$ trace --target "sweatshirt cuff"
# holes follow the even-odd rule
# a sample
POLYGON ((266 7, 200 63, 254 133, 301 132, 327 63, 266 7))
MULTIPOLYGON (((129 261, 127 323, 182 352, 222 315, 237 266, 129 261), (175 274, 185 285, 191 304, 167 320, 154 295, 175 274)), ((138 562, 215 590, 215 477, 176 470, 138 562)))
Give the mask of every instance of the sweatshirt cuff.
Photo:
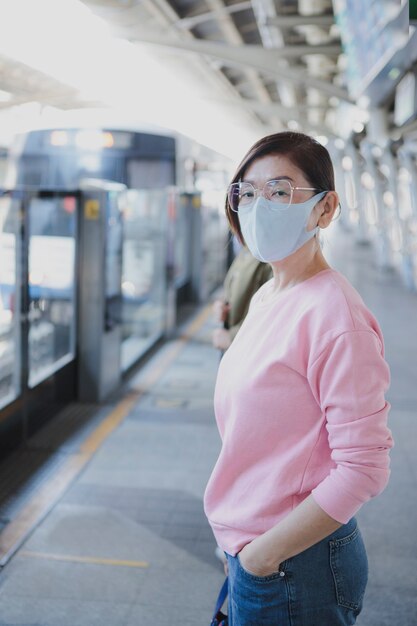
POLYGON ((363 501, 354 496, 332 481, 331 477, 329 477, 312 490, 311 494, 316 503, 332 518, 341 524, 345 524, 354 516, 364 503, 363 501))

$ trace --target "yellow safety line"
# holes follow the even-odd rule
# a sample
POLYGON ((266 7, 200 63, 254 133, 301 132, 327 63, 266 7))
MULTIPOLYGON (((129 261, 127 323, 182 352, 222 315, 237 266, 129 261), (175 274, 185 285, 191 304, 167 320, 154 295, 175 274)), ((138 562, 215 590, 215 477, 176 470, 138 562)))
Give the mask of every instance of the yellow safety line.
POLYGON ((60 497, 64 494, 74 478, 78 475, 85 465, 88 459, 85 455, 78 454, 74 454, 67 461, 36 493, 20 511, 17 515, 3 530, 0 535, 0 565, 3 566, 27 536, 37 523, 41 521, 60 497))
POLYGON ((87 455, 89 459, 98 449, 111 433, 123 420, 133 407, 141 395, 137 393, 129 393, 129 395, 121 401, 118 404, 115 408, 99 425, 86 439, 80 446, 80 452, 87 455))
POLYGON ((81 445, 78 453, 72 454, 65 463, 33 496, 10 523, 0 532, 0 568, 4 565, 22 544, 27 537, 49 512, 81 472, 97 450, 128 414, 143 393, 149 390, 196 332, 202 327, 210 314, 210 306, 207 306, 188 327, 186 331, 178 340, 174 341, 172 345, 150 370, 139 387, 133 387, 133 389, 98 426, 85 440, 81 445))
POLYGON ((76 563, 82 563, 125 567, 140 568, 145 568, 149 567, 149 563, 145 561, 138 561, 114 559, 102 558, 55 554, 27 551, 20 551, 19 556, 31 558, 36 558, 48 560, 60 561, 76 563))
POLYGON ((140 394, 142 394, 149 390, 156 382, 160 377, 164 371, 175 358, 185 345, 198 331, 204 324, 208 318, 211 312, 211 307, 207 306, 203 310, 189 326, 186 330, 186 332, 173 342, 169 350, 164 354, 160 358, 155 365, 139 384, 139 386, 132 386, 132 389, 140 394))

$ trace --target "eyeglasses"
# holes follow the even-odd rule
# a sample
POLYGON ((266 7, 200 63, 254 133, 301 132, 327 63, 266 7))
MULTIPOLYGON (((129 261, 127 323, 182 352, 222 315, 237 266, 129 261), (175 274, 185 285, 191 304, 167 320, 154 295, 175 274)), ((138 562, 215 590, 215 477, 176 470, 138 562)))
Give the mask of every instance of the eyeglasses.
POLYGON ((237 182, 230 185, 228 189, 228 200, 230 207, 234 212, 238 213, 240 208, 249 207, 254 203, 257 196, 260 193, 268 200, 276 204, 279 209, 288 207, 292 202, 294 191, 298 190, 303 191, 321 191, 315 188, 294 187, 288 180, 283 179, 279 180, 270 180, 265 183, 262 190, 255 188, 250 182, 237 182))

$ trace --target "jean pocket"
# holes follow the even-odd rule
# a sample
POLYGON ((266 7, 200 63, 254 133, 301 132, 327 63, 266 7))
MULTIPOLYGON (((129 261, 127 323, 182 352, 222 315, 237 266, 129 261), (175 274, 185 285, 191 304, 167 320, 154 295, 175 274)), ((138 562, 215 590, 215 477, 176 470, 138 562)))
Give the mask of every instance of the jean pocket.
POLYGON ((282 567, 277 568, 277 571, 270 574, 266 576, 258 576, 246 570, 241 563, 239 553, 236 557, 239 570, 245 577, 253 581, 260 582, 266 582, 278 579, 284 575, 283 572, 282 567))
POLYGON ((368 577, 368 564, 365 547, 363 541, 359 528, 357 526, 354 531, 345 537, 338 539, 330 540, 329 544, 330 548, 330 564, 334 581, 336 594, 338 605, 352 610, 358 612, 361 610, 368 577))

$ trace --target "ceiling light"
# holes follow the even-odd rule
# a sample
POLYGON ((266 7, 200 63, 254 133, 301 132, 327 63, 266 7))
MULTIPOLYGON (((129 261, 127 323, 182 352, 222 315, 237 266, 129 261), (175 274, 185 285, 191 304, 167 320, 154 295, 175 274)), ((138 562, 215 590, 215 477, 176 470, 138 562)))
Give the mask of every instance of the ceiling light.
POLYGON ((318 135, 320 136, 316 136, 316 139, 321 145, 326 146, 328 143, 328 137, 324 135, 318 135))
POLYGON ((11 93, 4 90, 0 89, 0 102, 8 102, 12 99, 12 95, 11 93))
POLYGON ((289 129, 295 131, 299 129, 299 123, 295 120, 290 120, 289 122, 288 120, 287 126, 289 129))
POLYGON ((371 175, 370 173, 366 171, 362 173, 361 178, 361 182, 364 188, 371 191, 375 188, 375 183, 374 179, 371 175))
POLYGON ((68 134, 66 131, 62 130, 56 130, 51 133, 50 137, 50 141, 51 145, 56 146, 64 146, 68 144, 68 134))
POLYGON ((369 97, 365 95, 361 95, 358 99, 357 103, 358 107, 362 108, 363 109, 367 109, 370 105, 371 102, 369 97))
POLYGON ((343 157, 342 162, 342 166, 345 171, 351 171, 353 168, 353 162, 351 157, 346 155, 346 156, 343 157))
POLYGON ((401 74, 401 70, 399 68, 395 67, 389 71, 388 76, 391 80, 395 81, 401 74))
POLYGON ((395 199, 393 193, 390 191, 388 190, 384 192, 383 197, 384 202, 387 206, 391 208, 393 207, 395 203, 395 199))

